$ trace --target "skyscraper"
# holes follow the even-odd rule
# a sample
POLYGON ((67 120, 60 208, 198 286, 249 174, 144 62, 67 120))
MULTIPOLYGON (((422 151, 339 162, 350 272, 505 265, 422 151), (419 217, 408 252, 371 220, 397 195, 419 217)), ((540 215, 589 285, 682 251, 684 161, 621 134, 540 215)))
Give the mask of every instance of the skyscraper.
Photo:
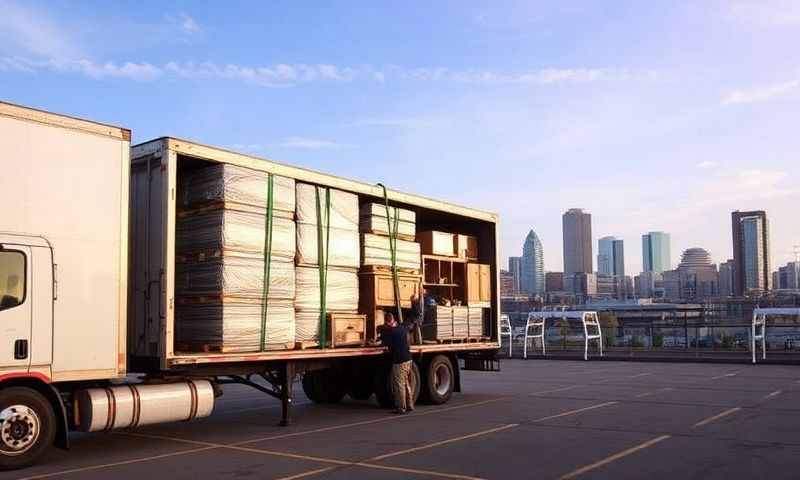
POLYGON ((538 237, 532 229, 527 236, 523 248, 523 254, 521 258, 521 271, 520 290, 531 295, 543 295, 545 292, 545 277, 542 245, 538 237))
POLYGON ((614 258, 613 243, 616 237, 610 236, 602 237, 598 240, 597 271, 598 274, 613 275, 613 262, 614 258))
POLYGON ((512 279, 512 288, 513 292, 517 293, 521 291, 522 262, 522 258, 517 256, 513 256, 508 259, 509 274, 510 272, 512 279))
POLYGON ((670 235, 664 232, 654 231, 642 235, 642 245, 643 271, 648 272, 661 273, 671 269, 670 235))
POLYGON ((733 211, 732 216, 732 226, 734 269, 734 294, 738 296, 744 295, 751 291, 762 292, 770 290, 771 276, 769 254, 769 229, 765 211, 733 211))
POLYGON ((584 212, 582 209, 572 208, 562 215, 564 266, 564 275, 566 276, 578 273, 593 273, 591 218, 591 214, 584 212))
POLYGON ((725 262, 720 263, 719 268, 719 287, 721 296, 730 296, 734 295, 734 278, 733 274, 734 266, 734 261, 730 259, 725 262))

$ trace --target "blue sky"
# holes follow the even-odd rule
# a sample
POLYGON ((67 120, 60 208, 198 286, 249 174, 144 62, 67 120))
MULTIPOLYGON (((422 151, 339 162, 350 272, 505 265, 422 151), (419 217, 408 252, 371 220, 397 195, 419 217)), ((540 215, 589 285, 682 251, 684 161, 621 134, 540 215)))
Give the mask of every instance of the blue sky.
POLYGON ((502 256, 519 255, 527 231, 534 228, 543 242, 547 270, 561 270, 561 214, 570 207, 586 207, 593 215, 593 236, 615 235, 626 240, 626 270, 636 274, 641 268, 640 235, 649 229, 672 233, 673 264, 686 247, 706 247, 717 263, 731 257, 730 210, 765 208, 771 220, 773 266, 791 260, 792 245, 800 244, 800 20, 800 2, 788 0, 677 2, 468 1, 414 2, 126 2, 0 1, 0 99, 130 127, 136 143, 164 135, 179 136, 321 170, 498 212, 502 220, 502 256))

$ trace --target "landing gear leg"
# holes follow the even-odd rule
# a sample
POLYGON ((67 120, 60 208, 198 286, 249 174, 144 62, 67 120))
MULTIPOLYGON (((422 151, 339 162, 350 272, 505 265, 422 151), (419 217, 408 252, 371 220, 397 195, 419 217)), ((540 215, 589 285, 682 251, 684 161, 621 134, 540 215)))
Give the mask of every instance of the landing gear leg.
POLYGON ((279 376, 281 385, 280 386, 280 396, 282 407, 282 414, 279 426, 288 426, 290 423, 290 412, 292 400, 292 391, 294 376, 294 364, 291 362, 287 362, 280 371, 279 376))

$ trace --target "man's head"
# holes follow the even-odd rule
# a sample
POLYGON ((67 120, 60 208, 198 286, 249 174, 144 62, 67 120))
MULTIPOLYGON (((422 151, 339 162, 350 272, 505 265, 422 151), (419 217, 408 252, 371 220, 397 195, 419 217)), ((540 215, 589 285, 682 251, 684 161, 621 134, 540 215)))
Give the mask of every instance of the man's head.
POLYGON ((393 327, 397 326, 397 322, 394 315, 392 313, 388 312, 384 314, 384 320, 385 324, 391 327, 393 327))

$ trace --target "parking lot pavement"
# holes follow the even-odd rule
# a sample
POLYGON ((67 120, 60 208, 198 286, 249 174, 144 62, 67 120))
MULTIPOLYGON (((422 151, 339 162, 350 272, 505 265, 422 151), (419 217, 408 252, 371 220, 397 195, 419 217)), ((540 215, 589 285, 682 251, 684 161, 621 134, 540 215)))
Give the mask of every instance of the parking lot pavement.
POLYGON ((781 365, 710 364, 545 360, 505 360, 499 373, 463 372, 463 393, 455 394, 447 405, 418 407, 415 413, 398 417, 378 408, 373 402, 345 401, 336 405, 312 405, 297 387, 291 427, 277 427, 280 410, 276 401, 244 386, 228 386, 210 418, 188 423, 175 423, 110 434, 73 434, 71 451, 52 450, 39 465, 21 471, 0 473, 0 480, 21 478, 120 479, 164 478, 197 480, 206 478, 329 479, 363 479, 448 478, 465 480, 503 478, 657 479, 662 478, 797 478, 800 443, 800 369, 781 365))

